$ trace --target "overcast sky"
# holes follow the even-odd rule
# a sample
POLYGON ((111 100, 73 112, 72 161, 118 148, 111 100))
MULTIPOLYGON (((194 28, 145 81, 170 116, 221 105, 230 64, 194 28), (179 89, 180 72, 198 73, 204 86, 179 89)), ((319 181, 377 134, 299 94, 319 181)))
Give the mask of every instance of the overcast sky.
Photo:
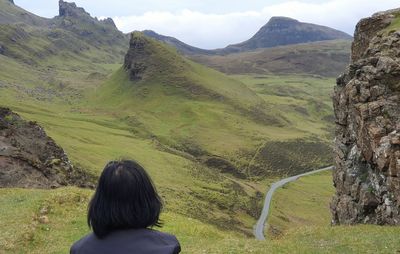
MULTIPOLYGON (((126 33, 136 30, 150 29, 162 34, 175 37, 191 45, 207 49, 224 47, 229 44, 241 42, 248 39, 273 16, 285 16, 295 18, 301 21, 323 25, 344 31, 352 35, 356 24, 358 20, 379 11, 400 7, 400 0, 269 0, 140 0, 75 0, 78 6, 84 7, 92 16, 103 17, 112 17, 119 29, 126 33)), ((58 15, 58 0, 13 0, 17 5, 40 16, 51 17, 58 15)))

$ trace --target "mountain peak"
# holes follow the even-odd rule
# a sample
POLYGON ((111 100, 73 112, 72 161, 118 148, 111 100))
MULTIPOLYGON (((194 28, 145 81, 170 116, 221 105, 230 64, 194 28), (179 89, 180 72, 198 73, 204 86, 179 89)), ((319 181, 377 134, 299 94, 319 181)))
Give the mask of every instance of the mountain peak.
POLYGON ((261 28, 261 32, 264 29, 277 29, 277 30, 281 29, 285 29, 302 24, 298 20, 287 17, 280 16, 276 16, 274 17, 273 17, 268 21, 266 25, 261 28))
POLYGON ((14 1, 12 0, 7 0, 11 3, 14 4, 14 1))
POLYGON ((230 53, 256 49, 261 48, 268 48, 272 47, 321 41, 343 39, 347 40, 352 38, 351 36, 343 32, 327 27, 309 23, 304 23, 292 18, 277 16, 279 17, 272 17, 252 38, 245 42, 229 46, 221 51, 224 53, 230 53))
POLYGON ((129 79, 133 81, 144 80, 156 77, 163 73, 168 73, 169 76, 181 73, 186 65, 185 61, 177 52, 174 48, 164 43, 162 43, 153 38, 147 36, 141 32, 133 32, 131 36, 129 49, 125 57, 124 66, 125 71, 129 74, 129 79))
POLYGON ((124 65, 124 69, 129 73, 130 80, 142 80, 144 73, 147 68, 146 59, 150 59, 149 58, 152 52, 150 39, 143 34, 139 32, 134 32, 131 34, 130 45, 129 50, 125 57, 124 65))
POLYGON ((100 20, 100 22, 106 25, 111 26, 115 28, 117 28, 115 24, 115 23, 112 18, 105 18, 107 19, 100 20))
POLYGON ((90 14, 86 12, 84 8, 78 7, 77 6, 74 2, 68 3, 70 2, 65 2, 62 0, 60 0, 59 3, 59 16, 62 17, 78 17, 83 15, 85 16, 89 16, 90 18, 90 14))
POLYGON ((274 16, 273 18, 272 16, 267 24, 278 23, 299 23, 299 21, 295 19, 289 17, 281 16, 274 16))

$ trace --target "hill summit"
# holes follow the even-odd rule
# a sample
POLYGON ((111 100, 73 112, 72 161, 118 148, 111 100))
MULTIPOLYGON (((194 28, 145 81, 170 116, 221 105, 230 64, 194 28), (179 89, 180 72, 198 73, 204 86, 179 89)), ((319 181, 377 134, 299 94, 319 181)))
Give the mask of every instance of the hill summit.
POLYGON ((183 72, 183 67, 187 65, 183 59, 177 55, 174 49, 162 45, 156 41, 146 36, 139 32, 135 32, 131 34, 130 47, 125 57, 124 68, 129 74, 130 80, 140 80, 144 78, 146 74, 151 73, 154 75, 147 75, 147 77, 151 78, 156 76, 162 72, 168 72, 169 75, 179 72, 183 72))
POLYGON ((246 41, 238 44, 230 45, 224 49, 220 49, 224 53, 229 53, 246 51, 261 48, 267 48, 279 46, 320 41, 343 39, 351 39, 351 36, 343 32, 324 26, 313 24, 300 22, 298 20, 286 17, 272 17, 267 24, 260 29, 253 37, 246 41))

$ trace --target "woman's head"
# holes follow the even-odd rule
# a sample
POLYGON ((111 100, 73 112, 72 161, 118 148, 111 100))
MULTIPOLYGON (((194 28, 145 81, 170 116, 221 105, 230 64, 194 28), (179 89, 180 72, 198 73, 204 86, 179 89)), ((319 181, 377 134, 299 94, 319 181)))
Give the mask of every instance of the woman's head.
POLYGON ((145 228, 155 226, 160 226, 159 216, 162 208, 162 202, 150 178, 142 166, 134 161, 127 160, 109 162, 104 169, 99 181, 96 191, 89 205, 88 218, 88 223, 96 235, 100 238, 104 237, 112 231, 120 229, 134 229, 145 228))

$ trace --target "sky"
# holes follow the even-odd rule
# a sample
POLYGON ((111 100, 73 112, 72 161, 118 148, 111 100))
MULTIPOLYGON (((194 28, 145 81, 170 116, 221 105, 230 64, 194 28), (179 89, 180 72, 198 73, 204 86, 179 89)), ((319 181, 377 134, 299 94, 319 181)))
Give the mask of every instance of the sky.
MULTIPOLYGON (((118 28, 125 33, 137 30, 151 29, 161 34, 175 37, 184 42, 194 46, 207 49, 220 48, 247 40, 257 32, 273 16, 284 16, 294 18, 300 21, 327 26, 340 30, 353 35, 355 26, 360 19, 371 15, 376 12, 400 7, 400 0, 144 0, 75 0, 78 6, 82 7, 93 16, 101 18, 109 17, 113 18, 118 28)), ((58 0, 13 0, 17 5, 40 16, 52 18, 58 14, 58 0)))

